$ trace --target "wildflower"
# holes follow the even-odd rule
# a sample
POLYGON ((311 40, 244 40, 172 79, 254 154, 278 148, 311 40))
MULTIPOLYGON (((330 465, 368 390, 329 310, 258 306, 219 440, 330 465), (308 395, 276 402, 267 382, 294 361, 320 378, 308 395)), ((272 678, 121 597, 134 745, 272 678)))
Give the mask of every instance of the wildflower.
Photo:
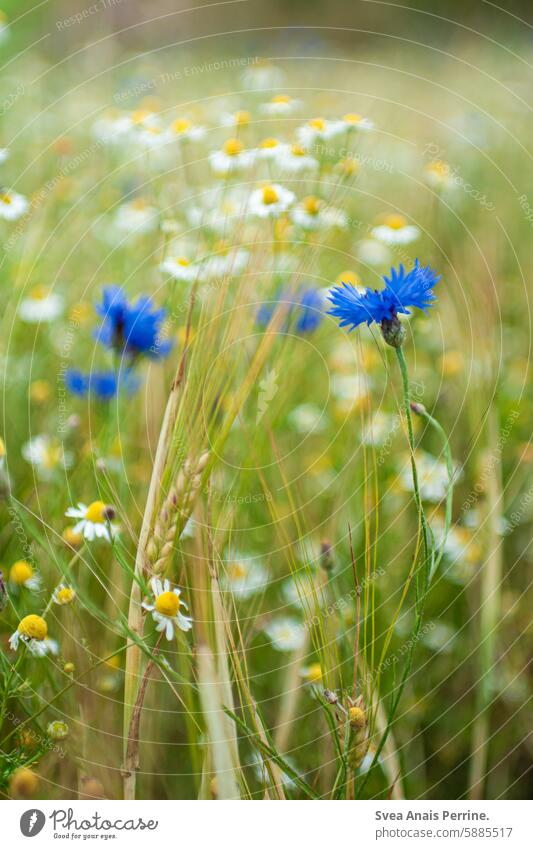
POLYGON ((72 675, 75 671, 75 667, 74 663, 70 662, 66 662, 63 667, 63 671, 68 675, 72 675))
POLYGON ((69 507, 65 513, 66 517, 77 518, 81 520, 72 528, 73 534, 82 533, 85 539, 91 541, 97 538, 101 538, 111 542, 113 534, 116 530, 115 526, 111 524, 110 520, 114 517, 114 509, 108 505, 101 501, 96 501, 87 506, 80 502, 77 507, 69 507))
POLYGON ((245 149, 243 142, 239 139, 234 138, 226 140, 221 151, 212 151, 209 155, 209 161, 214 172, 219 175, 226 175, 246 168, 253 164, 256 154, 254 151, 245 149))
POLYGON ((113 218, 111 229, 106 231, 109 236, 113 239, 117 236, 135 236, 144 235, 154 231, 158 225, 159 211, 142 198, 138 198, 130 202, 125 203, 118 207, 113 218))
POLYGON ((132 360, 141 355, 157 358, 165 356, 171 350, 171 341, 161 339, 161 327, 166 314, 164 309, 155 309, 151 298, 141 295, 135 303, 128 303, 123 290, 117 286, 104 287, 102 303, 95 308, 103 319, 103 323, 96 333, 96 339, 103 345, 132 360))
POLYGON ((265 103, 261 104, 260 109, 263 114, 271 116, 280 116, 291 115, 301 107, 301 101, 288 95, 279 94, 272 97, 271 100, 265 103))
POLYGON ((314 196, 307 196, 291 211, 291 217, 293 222, 305 230, 312 231, 322 228, 338 226, 336 227, 346 227, 347 219, 342 211, 327 206, 318 198, 314 196))
POLYGON ((330 135, 335 135, 339 133, 351 130, 369 131, 373 129, 374 125, 371 120, 356 113, 347 113, 340 120, 332 122, 332 126, 330 129, 330 135))
POLYGON ((305 434, 322 432, 326 426, 324 411, 316 405, 308 403, 299 405, 289 412, 289 423, 300 433, 305 434))
POLYGON ((258 159, 269 160, 277 160, 282 153, 287 151, 290 146, 281 142, 275 138, 270 137, 262 140, 260 143, 256 153, 258 159))
POLYGON ((65 722, 58 720, 49 723, 46 730, 49 737, 54 740, 59 741, 66 739, 69 733, 69 727, 65 722))
POLYGON ((268 574, 261 562, 254 558, 237 554, 226 566, 222 581, 222 585, 225 590, 230 592, 235 596, 245 600, 257 592, 265 589, 268 579, 268 574))
POLYGON ((378 290, 365 289, 362 293, 348 283, 332 289, 329 298, 334 306, 328 313, 340 319, 339 326, 354 329, 363 322, 369 325, 374 322, 381 325, 382 333, 386 341, 395 348, 402 344, 404 332, 398 319, 398 314, 410 314, 409 307, 414 307, 426 311, 435 300, 433 288, 440 278, 429 266, 421 267, 417 259, 413 268, 407 273, 401 263, 398 270, 392 267, 389 278, 383 277, 385 288, 378 290))
POLYGON ((178 118, 172 122, 168 130, 168 135, 171 139, 179 141, 194 140, 200 140, 205 137, 206 131, 204 127, 198 125, 194 125, 191 121, 185 118, 178 118))
POLYGON ((86 374, 76 369, 67 369, 65 373, 65 386, 72 394, 79 397, 92 396, 99 400, 107 401, 117 396, 122 387, 131 395, 139 388, 139 381, 129 369, 117 374, 114 370, 94 371, 86 374))
POLYGON ((50 399, 52 390, 49 381, 42 379, 43 380, 38 379, 31 383, 29 393, 31 400, 39 404, 44 404, 50 399))
POLYGON ((320 117, 319 117, 310 120, 297 130, 297 137, 302 146, 306 148, 310 147, 313 143, 326 140, 334 135, 338 132, 338 127, 334 122, 328 121, 320 117))
POLYGON ((59 584, 57 588, 54 591, 52 598, 53 602, 61 606, 67 605, 73 602, 75 598, 76 594, 75 590, 71 587, 67 586, 64 584, 59 584))
POLYGON ((66 544, 75 549, 79 548, 82 544, 84 539, 83 534, 74 531, 73 527, 68 526, 64 528, 62 533, 62 537, 66 544))
POLYGON ((160 632, 164 631, 169 642, 174 636, 176 630, 187 631, 192 628, 192 619, 180 613, 180 607, 187 609, 187 605, 182 601, 180 590, 176 588, 171 589, 169 580, 162 581, 154 576, 151 581, 151 586, 154 596, 154 604, 148 604, 144 601, 142 605, 145 610, 152 612, 152 617, 157 623, 156 630, 160 632))
POLYGON ((40 434, 27 441, 22 447, 21 452, 23 457, 27 462, 36 467, 41 477, 45 479, 50 477, 57 468, 67 469, 72 465, 73 459, 72 454, 64 449, 60 441, 45 434, 40 434))
POLYGON ((454 178, 449 164, 442 160, 434 160, 426 165, 425 170, 426 179, 429 184, 430 185, 436 188, 451 188, 455 186, 454 178))
POLYGON ((248 125, 251 120, 251 115, 249 111, 243 110, 238 110, 233 113, 227 113, 222 116, 221 123, 225 126, 243 127, 248 125))
POLYGON ((9 38, 10 34, 10 29, 8 19, 4 12, 0 10, 0 42, 1 42, 9 38))
POLYGON ((200 269, 198 262, 193 262, 185 256, 169 256, 159 266, 160 271, 170 275, 172 278, 181 282, 192 282, 198 276, 200 269))
POLYGON ((266 59, 261 61, 247 67, 244 71, 241 78, 242 84, 245 88, 254 91, 258 91, 266 89, 275 89, 282 85, 285 78, 284 72, 278 67, 270 63, 266 59))
POLYGON ((7 220, 16 220, 23 216, 27 211, 29 207, 29 202, 24 196, 12 190, 4 189, 0 189, 0 218, 7 220))
POLYGON ((295 196, 293 192, 277 184, 269 184, 253 191, 250 197, 249 206, 249 210, 252 215, 263 218, 274 218, 278 217, 286 211, 295 200, 295 196))
POLYGON ((9 150, 6 148, 0 148, 0 164, 2 164, 9 158, 10 154, 9 150))
POLYGON ((401 215, 393 214, 383 217, 383 223, 373 228, 371 232, 373 237, 382 242, 388 245, 405 245, 417 240, 421 234, 419 228, 414 225, 409 225, 406 219, 401 215))
POLYGON ((123 145, 133 125, 132 117, 124 113, 113 111, 109 111, 102 116, 93 124, 92 133, 95 138, 105 144, 110 144, 114 146, 123 145))
POLYGON ((20 767, 15 770, 11 776, 9 786, 9 792, 12 797, 28 798, 34 795, 37 789, 39 782, 39 778, 31 769, 24 767, 20 767))
MULTIPOLYGON (((447 467, 445 463, 441 462, 427 452, 418 451, 416 457, 418 476, 418 482, 421 496, 424 500, 437 503, 443 500, 446 496, 449 484, 447 467)), ((407 491, 413 491, 413 483, 411 474, 407 463, 402 471, 400 479, 403 489, 407 491)))
POLYGON ((13 563, 9 571, 9 583, 16 587, 24 587, 33 591, 39 591, 41 584, 41 579, 35 572, 34 567, 27 561, 23 560, 19 560, 13 563))
POLYGON ((257 323, 266 327, 270 322, 277 306, 282 304, 288 309, 288 317, 292 320, 295 331, 303 334, 313 332, 319 325, 324 317, 323 308, 324 304, 322 296, 318 290, 310 288, 294 293, 281 294, 275 302, 266 303, 261 306, 257 315, 257 323))
POLYGON ((48 627, 46 621, 40 616, 35 614, 31 614, 26 616, 20 621, 17 629, 10 638, 9 643, 11 649, 16 651, 21 641, 27 646, 30 653, 36 656, 43 656, 48 653, 53 654, 58 654, 58 646, 56 642, 48 638, 48 627))
POLYGON ((21 319, 29 323, 49 322, 54 320, 62 314, 64 306, 64 300, 60 295, 50 292, 46 287, 38 286, 31 290, 29 296, 21 301, 18 312, 21 319))
POLYGON ((247 250, 239 249, 230 250, 224 249, 218 252, 202 261, 201 268, 201 274, 203 279, 210 280, 223 278, 230 274, 233 276, 239 275, 247 267, 249 260, 249 254, 247 250))
POLYGON ((363 264, 371 266, 384 266, 390 262, 391 253, 385 244, 375 239, 363 239, 356 243, 356 254, 358 258, 363 264))
POLYGON ((305 171, 312 171, 317 170, 319 165, 318 160, 309 154, 301 145, 296 144, 289 147, 284 147, 277 159, 277 163, 282 171, 288 174, 298 174, 305 171))
POLYGON ((321 683, 323 677, 320 663, 316 662, 300 669, 300 673, 301 675, 307 683, 317 685, 321 683))
POLYGON ((289 617, 283 617, 268 624, 265 628, 265 632, 271 641, 274 648, 279 651, 294 651, 301 648, 305 641, 305 630, 299 621, 289 617))

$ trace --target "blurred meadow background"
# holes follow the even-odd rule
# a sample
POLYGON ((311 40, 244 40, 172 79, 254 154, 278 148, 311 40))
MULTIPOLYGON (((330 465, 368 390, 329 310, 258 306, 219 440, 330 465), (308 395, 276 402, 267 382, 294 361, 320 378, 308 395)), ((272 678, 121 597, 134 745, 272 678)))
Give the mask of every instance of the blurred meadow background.
POLYGON ((530 633, 533 495, 530 275, 533 219, 531 152, 532 29, 527 2, 504 10, 490 3, 420 3, 415 10, 393 3, 223 3, 206 6, 126 0, 34 4, 4 1, 0 18, 0 195, 2 436, 0 476, 0 792, 3 798, 338 799, 527 798, 531 791, 530 633), (416 258, 440 275, 433 309, 402 316, 410 411, 397 358, 375 324, 347 332, 329 312, 328 290, 343 283, 380 290, 392 267, 414 268, 416 258), (420 501, 413 490, 411 453, 418 471, 420 501))

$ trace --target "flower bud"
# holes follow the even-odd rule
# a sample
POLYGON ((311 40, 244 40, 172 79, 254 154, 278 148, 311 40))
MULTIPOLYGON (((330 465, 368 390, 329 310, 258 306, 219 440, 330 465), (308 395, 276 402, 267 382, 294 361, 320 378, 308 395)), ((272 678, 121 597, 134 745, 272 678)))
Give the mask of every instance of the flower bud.
POLYGON ((382 335, 386 343, 395 348, 400 348, 405 340, 406 333, 405 329, 399 320, 396 315, 393 319, 384 319, 381 323, 381 329, 382 335))

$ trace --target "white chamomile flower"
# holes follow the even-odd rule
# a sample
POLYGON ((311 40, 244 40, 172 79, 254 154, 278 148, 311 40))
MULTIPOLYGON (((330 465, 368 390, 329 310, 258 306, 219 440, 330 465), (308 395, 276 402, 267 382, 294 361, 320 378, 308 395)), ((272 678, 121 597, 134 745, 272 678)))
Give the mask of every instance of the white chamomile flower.
POLYGON ((446 188, 444 189, 454 188, 456 184, 452 170, 447 162, 440 160, 434 160, 427 164, 425 168, 425 175, 427 183, 433 187, 438 188, 446 188))
POLYGON ((237 276, 242 273, 248 264, 249 260, 249 252, 240 248, 213 255, 202 262, 202 277, 207 280, 223 278, 228 275, 237 276))
POLYGON ((172 122, 167 131, 167 135, 170 140, 177 141, 198 141, 204 138, 206 134, 206 130, 204 126, 196 125, 188 119, 184 118, 178 118, 172 122))
POLYGON ((272 160, 277 161, 285 153, 290 149, 289 145, 273 137, 269 137, 262 140, 259 145, 256 153, 258 160, 272 160))
POLYGON ((137 146, 147 151, 158 150, 167 145, 170 139, 168 133, 164 130, 162 126, 158 124, 148 123, 135 127, 132 131, 132 139, 137 146))
POLYGON ((93 124, 92 133, 96 139, 104 144, 109 144, 113 146, 123 145, 125 140, 130 132, 133 125, 133 121, 129 115, 123 113, 113 112, 108 112, 102 116, 93 124))
POLYGON ((165 632, 167 641, 173 640, 176 630, 189 631, 192 627, 192 619, 180 613, 180 607, 187 609, 187 605, 181 599, 180 590, 176 588, 172 589, 170 583, 166 578, 163 582, 159 578, 155 577, 150 581, 155 603, 151 604, 143 602, 142 606, 146 610, 151 612, 158 632, 165 632))
POLYGON ((75 590, 71 587, 61 583, 55 589, 52 596, 52 601, 59 606, 64 606, 73 602, 75 598, 76 594, 75 590))
POLYGON ((314 171, 318 169, 319 164, 317 159, 307 153, 304 147, 300 145, 292 145, 283 150, 278 158, 277 163, 282 171, 288 174, 298 174, 307 171, 314 171))
POLYGON ((242 84, 244 88, 256 91, 267 89, 274 89, 279 88, 283 84, 285 77, 284 72, 278 67, 266 61, 261 61, 247 67, 243 73, 241 79, 242 84))
POLYGON ((294 193, 278 184, 271 184, 255 189, 250 196, 249 205, 249 214, 262 218, 275 218, 280 216, 291 206, 295 199, 294 193))
POLYGON ((290 617, 283 617, 269 623, 265 628, 265 632, 271 641, 274 648, 279 651, 294 651, 301 648, 305 642, 305 629, 301 622, 290 617))
POLYGON ((221 117, 221 124, 224 126, 230 126, 240 128, 248 125, 251 120, 251 115, 249 111, 245 110, 237 110, 236 112, 228 113, 224 113, 221 117))
POLYGON ((361 442, 367 445, 383 446, 389 437, 392 438, 395 432, 394 418, 390 415, 378 410, 373 416, 370 422, 364 428, 361 434, 361 442))
POLYGON ((122 236, 127 235, 137 236, 146 234, 155 230, 158 225, 159 212, 156 208, 152 206, 143 198, 138 198, 134 200, 123 204, 117 209, 112 222, 112 229, 116 235, 122 236))
POLYGON ((376 239, 365 239, 358 242, 355 247, 357 257, 363 264, 373 266, 380 266, 390 264, 391 258, 391 253, 386 245, 376 239))
POLYGON ((291 218, 293 223, 305 230, 310 231, 335 227, 343 228, 347 226, 347 219, 344 213, 340 210, 326 206, 324 202, 315 196, 307 196, 291 210, 291 218))
POLYGON ((318 405, 307 403, 295 407, 289 414, 288 419, 290 423, 299 433, 306 434, 322 432, 326 426, 326 418, 323 411, 318 405))
POLYGON ((404 245, 409 244, 417 240, 420 235, 420 231, 418 227, 408 224, 407 220, 401 215, 395 214, 384 216, 382 223, 372 229, 371 234, 375 239, 388 245, 404 245))
POLYGON ((44 478, 50 477, 56 469, 60 468, 64 469, 68 468, 72 465, 73 459, 71 452, 65 452, 63 446, 59 440, 46 434, 40 434, 32 438, 23 445, 21 451, 23 457, 27 462, 36 467, 40 475, 44 478))
POLYGON ((200 263, 192 261, 184 256, 169 256, 160 264, 159 269, 164 273, 169 275, 174 279, 186 283, 194 281, 199 273, 201 268, 200 263))
POLYGON ((226 591, 230 592, 235 596, 242 599, 247 599, 257 592, 265 589, 268 581, 268 572, 259 560, 252 557, 237 554, 227 562, 221 584, 226 591))
POLYGON ((331 131, 331 136, 349 130, 354 130, 368 131, 374 128, 374 123, 367 118, 355 113, 348 113, 341 119, 334 122, 331 131))
POLYGON ((9 158, 10 154, 9 150, 6 148, 0 148, 0 164, 4 163, 8 158, 9 158))
POLYGON ((296 134, 299 141, 303 147, 308 148, 315 143, 329 139, 339 131, 334 122, 318 117, 310 120, 296 130, 296 134))
POLYGON ((68 517, 80 519, 72 529, 74 534, 83 534, 83 537, 89 541, 99 538, 111 542, 112 537, 117 530, 116 526, 112 525, 110 522, 114 515, 114 509, 108 505, 101 501, 95 501, 88 506, 80 502, 77 507, 69 507, 65 514, 68 517))
POLYGON ((260 109, 263 114, 271 116, 280 116, 291 115, 300 108, 302 104, 300 100, 291 97, 290 95, 279 94, 272 97, 271 100, 265 103, 261 104, 260 109))
POLYGON ((58 655, 58 643, 48 637, 48 627, 46 621, 40 616, 35 614, 31 614, 26 616, 20 621, 16 631, 12 635, 9 640, 10 649, 16 651, 22 641, 32 655, 41 657, 47 654, 58 655))
POLYGON ((51 292, 45 287, 41 286, 37 286, 30 291, 29 296, 21 301, 18 312, 21 319, 29 323, 50 322, 60 317, 63 312, 64 306, 64 300, 59 294, 51 292))
POLYGON ((16 589, 23 587, 32 591, 38 591, 41 586, 41 578, 35 571, 33 567, 28 561, 22 560, 18 560, 10 567, 8 579, 9 583, 16 589))
MULTIPOLYGON (((443 500, 446 496, 448 488, 448 474, 446 464, 440 461, 428 453, 423 451, 418 451, 416 455, 419 488, 422 499, 432 502, 437 503, 443 500)), ((410 463, 406 463, 402 470, 400 480, 404 490, 413 491, 413 484, 411 474, 410 463)), ((454 477, 457 481, 457 471, 454 477)))
POLYGON ((234 138, 226 140, 221 150, 213 151, 209 154, 209 161, 214 173, 221 176, 240 171, 249 167, 253 164, 256 156, 256 152, 245 148, 243 142, 239 139, 234 138))
POLYGON ((0 192, 0 218, 7 220, 16 220, 23 216, 27 211, 29 207, 29 203, 26 197, 12 190, 2 189, 0 192))

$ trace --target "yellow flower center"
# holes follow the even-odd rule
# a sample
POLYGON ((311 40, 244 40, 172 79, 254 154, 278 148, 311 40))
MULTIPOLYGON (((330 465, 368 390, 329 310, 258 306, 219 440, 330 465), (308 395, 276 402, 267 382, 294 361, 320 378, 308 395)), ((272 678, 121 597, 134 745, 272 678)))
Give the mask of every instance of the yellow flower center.
POLYGON ((67 527, 62 531, 62 536, 65 542, 71 546, 76 547, 80 545, 83 541, 83 535, 74 531, 72 527, 67 527))
POLYGON ((167 591, 158 596, 155 602, 155 610, 162 615, 169 617, 175 617, 178 612, 180 604, 179 596, 174 591, 167 591))
POLYGON ((398 230, 406 226, 408 221, 401 215, 397 214, 392 214, 385 216, 384 220, 384 224, 392 229, 398 230))
POLYGON ((41 641, 46 638, 48 631, 47 624, 43 618, 35 614, 31 614, 23 618, 20 622, 17 629, 20 634, 27 637, 41 641))
POLYGON ((12 199, 10 195, 6 193, 2 193, 0 196, 0 201, 6 205, 10 205, 12 203, 12 199))
POLYGON ((177 134, 182 134, 186 132, 191 126, 191 122, 186 119, 178 119, 173 122, 172 127, 173 131, 177 134))
POLYGON ((362 116, 356 113, 349 113, 345 115, 344 114, 343 121, 350 124, 358 124, 362 120, 362 116))
POLYGON ((305 210, 308 214, 313 215, 317 215, 319 211, 321 203, 320 199, 314 196, 309 196, 304 198, 302 202, 305 210))
POLYGON ((100 524, 105 522, 105 515, 106 505, 101 501, 95 501, 90 504, 86 511, 85 516, 86 520, 96 524, 100 524))
POLYGON ((71 603, 74 599, 75 595, 75 591, 71 588, 67 587, 63 587, 58 591, 56 595, 56 599, 59 604, 64 605, 71 603))
POLYGON ((273 103, 280 104, 286 104, 290 103, 291 99, 291 97, 287 95, 277 95, 272 98, 271 102, 273 103))
POLYGON ((47 298, 49 291, 46 287, 42 285, 37 286, 32 288, 30 295, 31 299, 36 300, 43 300, 47 298))
POLYGON ((271 205, 277 202, 279 199, 278 193, 274 187, 270 185, 268 185, 263 188, 263 203, 266 205, 271 205))
POLYGON ((354 158, 350 158, 346 158, 340 162, 340 167, 344 174, 350 176, 355 173, 359 170, 359 164, 354 158))
POLYGON ((349 707, 349 722, 352 728, 361 728, 365 726, 366 722, 366 717, 364 711, 360 708, 355 706, 349 707))
POLYGON ((309 681, 313 683, 319 683, 322 678, 322 672, 321 668, 320 663, 313 663, 308 667, 306 676, 309 681))
POLYGON ((260 147, 265 149, 269 149, 277 147, 279 145, 279 141, 277 139, 273 138, 266 138, 261 142, 260 147))
POLYGON ((306 153, 305 149, 299 145, 293 145, 292 150, 292 154, 295 156, 304 156, 306 153))
POLYGON ((43 452, 42 463, 43 467, 47 469, 53 469, 60 463, 62 456, 61 446, 57 443, 50 443, 45 448, 43 452))
POLYGON ((39 379, 40 380, 33 381, 30 387, 30 396, 32 400, 38 403, 41 403, 48 400, 51 394, 51 387, 48 381, 39 379))
POLYGON ((175 258, 175 262, 179 265, 183 267, 186 267, 190 265, 190 261, 186 258, 182 256, 175 258))
POLYGON ((136 210, 141 211, 145 210, 148 205, 146 200, 143 198, 138 198, 132 202, 131 207, 136 210))
POLYGON ((134 111, 131 116, 133 123, 138 124, 144 122, 152 113, 150 110, 144 109, 140 109, 134 111))
POLYGON ((450 169, 449 165, 445 162, 441 160, 435 160, 430 163, 427 167, 428 171, 440 177, 446 177, 449 175, 450 169))
POLYGON ((1 437, 0 440, 0 459, 4 457, 6 453, 5 444, 3 439, 1 437))
POLYGON ((12 565, 9 574, 10 581, 16 584, 22 584, 33 577, 34 571, 31 565, 27 561, 19 560, 12 565))
POLYGON ((249 123, 251 117, 249 111, 237 111, 234 115, 235 124, 240 126, 245 125, 249 123))
POLYGON ((238 580, 246 577, 247 571, 244 565, 240 563, 236 562, 229 567, 228 571, 228 575, 231 580, 238 580))
POLYGON ((322 118, 314 118, 309 121, 309 126, 314 129, 321 131, 325 129, 326 123, 324 119, 322 118))
POLYGON ((224 153, 228 156, 235 156, 241 153, 244 148, 243 142, 238 139, 229 139, 224 142, 223 149, 224 153))

